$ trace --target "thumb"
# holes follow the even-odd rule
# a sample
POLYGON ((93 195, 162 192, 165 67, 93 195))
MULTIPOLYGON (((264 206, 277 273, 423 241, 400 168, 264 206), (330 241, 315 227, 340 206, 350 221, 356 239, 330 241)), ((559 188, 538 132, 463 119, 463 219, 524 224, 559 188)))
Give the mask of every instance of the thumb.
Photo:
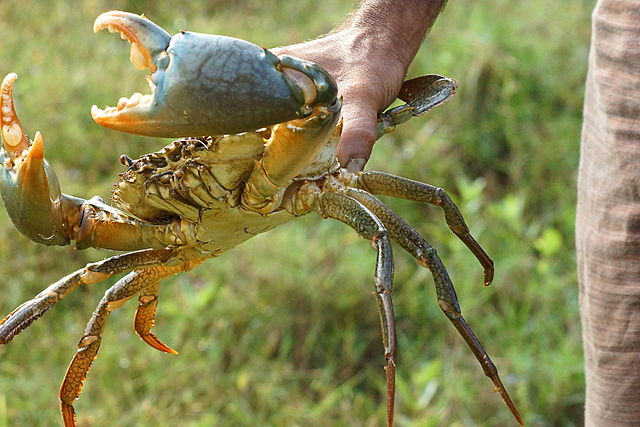
POLYGON ((345 104, 343 111, 343 129, 337 152, 338 159, 341 165, 346 168, 355 171, 361 171, 370 157, 372 149, 376 139, 377 129, 377 111, 368 103, 361 102, 356 104, 345 104))

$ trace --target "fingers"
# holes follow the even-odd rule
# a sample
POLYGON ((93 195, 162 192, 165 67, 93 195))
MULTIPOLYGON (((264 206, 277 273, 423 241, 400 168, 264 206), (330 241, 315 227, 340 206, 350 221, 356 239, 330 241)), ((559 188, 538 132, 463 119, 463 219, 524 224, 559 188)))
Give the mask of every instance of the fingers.
POLYGON ((343 108, 343 130, 337 153, 338 159, 342 166, 353 171, 362 171, 371 154, 372 149, 376 138, 377 114, 376 107, 370 102, 362 100, 353 100, 348 103, 346 98, 343 108))
POLYGON ((338 85, 339 95, 343 97, 343 130, 337 152, 338 159, 341 165, 353 171, 361 171, 370 157, 377 134, 377 114, 390 104, 397 96, 406 72, 406 67, 400 62, 392 61, 386 51, 376 48, 376 43, 362 43, 361 34, 353 29, 345 29, 340 34, 334 33, 312 41, 270 50, 276 54, 289 54, 317 63, 330 73, 338 85))

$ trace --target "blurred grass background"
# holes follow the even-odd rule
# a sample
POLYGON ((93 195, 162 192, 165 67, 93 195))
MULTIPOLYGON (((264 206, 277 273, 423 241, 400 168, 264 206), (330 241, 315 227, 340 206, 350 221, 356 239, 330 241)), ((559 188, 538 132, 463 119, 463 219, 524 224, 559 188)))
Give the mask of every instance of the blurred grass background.
MULTIPOLYGON (((582 425, 583 375, 573 237, 575 189, 584 80, 593 0, 494 1, 450 2, 418 54, 408 76, 434 72, 452 76, 460 82, 458 96, 426 120, 415 120, 378 144, 368 168, 387 171, 445 187, 460 206, 475 235, 496 263, 496 281, 483 289, 480 265, 447 228, 440 209, 393 200, 387 201, 437 247, 454 280, 465 315, 495 361, 528 426, 582 425)), ((112 315, 100 353, 77 406, 80 426, 252 426, 257 425, 358 426, 383 425, 385 418, 383 356, 372 282, 375 253, 346 226, 310 215, 250 241, 190 273, 165 281, 155 333, 182 354, 172 357, 147 348, 132 332, 133 302, 112 315)), ((43 131, 47 157, 57 171, 64 192, 85 197, 97 194, 107 199, 124 153, 132 157, 158 149, 166 142, 112 132, 95 125, 88 114, 91 104, 112 105, 118 97, 147 89, 144 77, 128 62, 129 46, 114 35, 91 33, 93 19, 104 10, 119 9, 146 14, 170 32, 182 29, 241 37, 264 46, 282 45, 316 37, 340 23, 356 3, 351 1, 224 0, 196 1, 100 1, 64 2, 3 0, 0 4, 0 73, 18 72, 17 107, 28 132, 43 131)), ((400 351, 398 373, 396 417, 398 426, 514 426, 514 421, 470 352, 437 307, 430 273, 396 250, 395 300, 400 351)), ((0 427, 58 425, 57 390, 85 324, 108 284, 81 288, 0 351, 0 427)), ((20 236, 3 212, 0 216, 0 314, 4 314, 57 279, 109 253, 39 246, 20 236)))

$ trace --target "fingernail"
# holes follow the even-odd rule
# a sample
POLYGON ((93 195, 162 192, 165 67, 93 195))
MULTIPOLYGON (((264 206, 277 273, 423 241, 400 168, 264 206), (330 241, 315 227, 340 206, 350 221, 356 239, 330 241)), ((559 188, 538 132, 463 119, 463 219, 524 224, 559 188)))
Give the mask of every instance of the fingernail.
POLYGON ((368 160, 362 157, 355 157, 351 159, 350 159, 346 166, 346 169, 353 171, 357 171, 358 172, 363 170, 365 165, 367 161, 368 160))

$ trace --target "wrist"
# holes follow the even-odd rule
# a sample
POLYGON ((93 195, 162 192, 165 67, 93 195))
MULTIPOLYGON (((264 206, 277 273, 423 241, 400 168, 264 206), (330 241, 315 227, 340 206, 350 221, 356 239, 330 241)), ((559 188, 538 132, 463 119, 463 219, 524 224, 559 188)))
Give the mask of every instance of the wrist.
POLYGON ((446 3, 446 0, 404 0, 400 1, 388 0, 361 0, 361 4, 335 32, 349 35, 356 45, 364 41, 372 44, 368 50, 381 56, 385 55, 400 64, 406 72, 431 26, 446 3))

